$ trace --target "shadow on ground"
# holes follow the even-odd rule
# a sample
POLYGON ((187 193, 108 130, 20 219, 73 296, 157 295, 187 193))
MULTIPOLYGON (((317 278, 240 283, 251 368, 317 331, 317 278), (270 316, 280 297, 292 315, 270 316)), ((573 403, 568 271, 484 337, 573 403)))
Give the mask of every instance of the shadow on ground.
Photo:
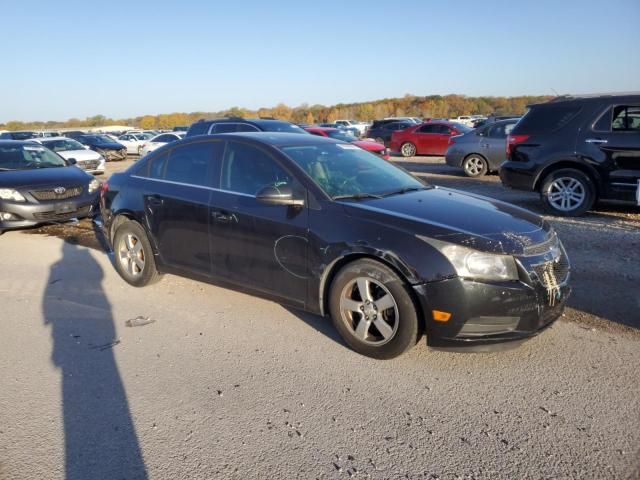
POLYGON ((42 304, 46 327, 50 328, 53 346, 52 362, 60 371, 62 379, 62 414, 64 425, 65 466, 66 480, 107 479, 147 479, 147 474, 138 439, 129 407, 126 393, 114 355, 114 350, 119 344, 110 305, 102 286, 103 272, 88 250, 66 242, 63 246, 61 260, 52 266, 42 304))

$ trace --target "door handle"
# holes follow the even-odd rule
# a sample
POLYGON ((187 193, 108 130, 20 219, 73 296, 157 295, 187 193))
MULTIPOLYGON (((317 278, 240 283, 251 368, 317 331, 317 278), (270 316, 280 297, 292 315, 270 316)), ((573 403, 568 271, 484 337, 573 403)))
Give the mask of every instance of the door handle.
POLYGON ((212 218, 217 222, 222 223, 229 223, 234 220, 237 222, 237 219, 234 214, 231 214, 227 212, 219 211, 213 211, 211 214, 212 218))
POLYGON ((602 144, 607 144, 609 140, 603 139, 594 138, 590 138, 585 140, 585 143, 593 144, 597 145, 602 144))
POLYGON ((158 196, 155 195, 153 196, 148 197, 148 201, 151 206, 162 206, 163 204, 163 199, 158 196))

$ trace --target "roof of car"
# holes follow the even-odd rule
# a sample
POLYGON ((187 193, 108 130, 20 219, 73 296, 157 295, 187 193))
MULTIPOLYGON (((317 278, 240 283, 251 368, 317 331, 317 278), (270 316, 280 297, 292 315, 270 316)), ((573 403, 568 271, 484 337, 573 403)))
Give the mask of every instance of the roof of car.
POLYGON ((326 131, 324 132, 332 131, 340 131, 340 129, 334 127, 318 126, 307 126, 309 127, 304 127, 305 131, 306 130, 326 131))
POLYGON ((4 140, 6 139, 0 139, 0 146, 22 146, 31 143, 29 140, 21 141, 23 140, 16 140, 10 139, 4 140))
POLYGON ((604 100, 611 101, 611 100, 616 101, 627 102, 631 101, 635 102, 640 101, 640 92, 624 92, 620 93, 611 93, 589 94, 580 94, 562 95, 554 98, 546 102, 535 103, 528 106, 554 105, 558 103, 567 102, 576 102, 580 103, 587 102, 600 102, 604 100))
POLYGON ((30 139, 28 140, 30 141, 34 141, 39 142, 55 140, 75 140, 73 139, 68 137, 62 136, 57 136, 53 137, 38 137, 30 139))
MULTIPOLYGON (((232 136, 236 138, 243 138, 278 147, 285 146, 313 145, 320 143, 346 143, 327 137, 294 133, 268 132, 235 132, 229 133, 212 135, 208 137, 228 138, 232 136)), ((189 137, 195 140, 203 136, 196 137, 189 137)))
POLYGON ((252 118, 230 117, 225 118, 204 120, 200 120, 203 122, 212 123, 233 123, 242 122, 247 123, 254 124, 258 126, 271 124, 276 123, 291 123, 286 121, 282 120, 262 118, 252 118))

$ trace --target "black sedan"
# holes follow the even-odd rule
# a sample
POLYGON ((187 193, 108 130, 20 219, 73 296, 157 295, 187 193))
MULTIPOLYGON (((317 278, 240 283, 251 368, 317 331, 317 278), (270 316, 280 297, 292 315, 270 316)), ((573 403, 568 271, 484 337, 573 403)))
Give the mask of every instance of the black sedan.
POLYGON ((123 144, 116 142, 103 135, 94 134, 94 135, 86 134, 88 135, 80 135, 73 137, 76 140, 102 155, 106 161, 119 161, 127 159, 127 149, 123 144))
POLYGON ((451 166, 462 168, 465 174, 470 177, 479 177, 491 172, 498 171, 500 166, 506 160, 506 138, 519 119, 511 119, 492 123, 462 135, 451 137, 445 156, 446 163, 451 166))
POLYGON ((96 205, 100 183, 96 179, 53 152, 38 144, 16 141, 0 141, 0 231, 36 225, 41 223, 65 221, 89 216, 96 205))
POLYGON ((105 233, 115 252, 114 266, 125 281, 138 288, 154 282, 165 272, 231 285, 321 315, 329 314, 346 343, 360 353, 377 358, 393 358, 414 345, 424 331, 431 346, 471 346, 526 339, 550 325, 562 312, 568 294, 569 264, 562 244, 548 222, 530 212, 502 202, 426 185, 396 166, 353 145, 324 137, 271 133, 244 133, 193 137, 158 149, 124 172, 114 174, 101 192, 101 208, 105 233))
POLYGON ((390 142, 393 132, 402 130, 417 125, 413 122, 407 121, 382 120, 380 121, 374 121, 371 127, 367 131, 365 135, 366 137, 375 139, 375 141, 384 145, 388 146, 390 142))

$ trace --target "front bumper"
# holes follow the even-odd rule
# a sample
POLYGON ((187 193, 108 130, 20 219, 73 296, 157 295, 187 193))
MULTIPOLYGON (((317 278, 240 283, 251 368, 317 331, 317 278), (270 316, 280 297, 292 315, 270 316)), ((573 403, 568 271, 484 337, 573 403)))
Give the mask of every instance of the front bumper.
POLYGON ((435 347, 458 347, 495 344, 526 339, 537 334, 552 324, 562 313, 571 289, 566 283, 551 293, 540 287, 533 287, 523 282, 487 283, 464 279, 459 277, 436 282, 413 286, 426 318, 427 345, 435 347), (436 321, 432 313, 435 310, 452 314, 447 321, 436 321))
POLYGON ((98 191, 91 194, 85 194, 77 198, 36 203, 24 202, 16 202, 0 201, 0 230, 16 229, 33 226, 41 224, 63 222, 78 218, 84 218, 89 216, 96 210, 98 191), (13 217, 10 219, 2 219, 7 213, 13 217))

